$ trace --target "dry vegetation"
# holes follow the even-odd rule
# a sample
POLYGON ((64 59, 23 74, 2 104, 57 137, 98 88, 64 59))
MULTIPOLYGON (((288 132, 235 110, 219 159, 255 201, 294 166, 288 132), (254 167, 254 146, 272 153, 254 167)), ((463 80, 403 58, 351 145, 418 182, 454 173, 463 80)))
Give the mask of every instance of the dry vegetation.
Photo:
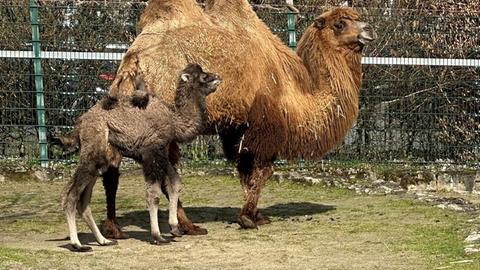
MULTIPOLYGON (((274 222, 257 230, 239 230, 237 224, 231 223, 235 219, 239 209, 231 207, 241 203, 242 197, 236 178, 223 176, 186 177, 184 197, 185 205, 193 220, 209 230, 208 236, 185 236, 168 246, 150 245, 148 214, 145 208, 143 179, 140 172, 122 176, 119 194, 120 222, 131 236, 130 240, 122 240, 116 247, 100 247, 95 245, 93 236, 82 222, 79 228, 81 240, 92 243, 95 253, 85 254, 72 253, 65 248, 67 232, 64 216, 59 203, 59 195, 64 182, 39 182, 8 179, 0 185, 0 269, 68 269, 79 267, 93 269, 150 269, 154 267, 164 269, 432 269, 478 269, 480 255, 466 256, 463 252, 463 239, 476 224, 467 222, 472 216, 443 210, 397 196, 360 196, 346 190, 287 183, 270 182, 265 189, 261 207, 266 214, 273 218, 274 222)), ((93 195, 92 207, 96 217, 104 214, 104 197, 101 185, 97 185, 93 195)), ((168 225, 163 222, 161 230, 168 234, 168 225)), ((159 220, 165 220, 166 213, 162 211, 159 220)), ((166 208, 162 199, 161 210, 166 208)))

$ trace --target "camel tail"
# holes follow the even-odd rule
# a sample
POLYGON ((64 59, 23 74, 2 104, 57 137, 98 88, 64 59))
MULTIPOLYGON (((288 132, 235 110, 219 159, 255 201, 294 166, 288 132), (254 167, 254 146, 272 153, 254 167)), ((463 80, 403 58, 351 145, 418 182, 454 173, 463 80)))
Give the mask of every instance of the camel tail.
POLYGON ((62 147, 63 148, 68 148, 77 147, 80 145, 79 130, 77 126, 69 133, 61 136, 57 136, 53 138, 50 142, 52 145, 58 145, 62 147))

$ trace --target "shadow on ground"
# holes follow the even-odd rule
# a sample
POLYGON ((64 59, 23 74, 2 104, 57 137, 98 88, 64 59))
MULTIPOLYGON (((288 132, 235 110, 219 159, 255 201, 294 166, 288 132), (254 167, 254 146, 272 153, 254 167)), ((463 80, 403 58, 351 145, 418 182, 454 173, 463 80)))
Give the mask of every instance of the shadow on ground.
MULTIPOLYGON (((293 217, 299 217, 307 215, 313 215, 335 210, 335 206, 329 205, 319 204, 304 202, 296 203, 276 204, 259 210, 268 217, 274 217, 282 219, 287 219, 293 217)), ((185 209, 190 219, 195 223, 220 222, 235 223, 241 208, 223 207, 204 207, 186 207, 185 209)), ((134 211, 126 213, 117 219, 121 226, 125 226, 134 225, 146 230, 150 230, 149 217, 147 210, 142 211, 134 211)), ((168 218, 168 213, 165 211, 159 211, 159 221, 162 232, 168 232, 169 228, 166 222, 168 218)), ((136 232, 128 232, 130 236, 136 238, 134 234, 136 232)), ((143 235, 139 238, 144 238, 143 235)))
MULTIPOLYGON (((280 219, 288 219, 294 217, 301 217, 307 215, 312 215, 324 213, 336 209, 336 207, 331 205, 318 204, 305 202, 294 203, 276 204, 259 210, 268 217, 272 217, 280 219)), ((187 207, 185 209, 190 219, 195 223, 220 222, 231 223, 235 223, 241 208, 223 207, 208 207, 187 207)), ((146 209, 141 211, 132 211, 118 217, 117 220, 122 227, 131 226, 136 226, 143 230, 133 230, 123 229, 131 238, 146 242, 151 242, 152 240, 150 233, 150 224, 148 211, 146 209)), ((159 212, 159 224, 162 234, 168 234, 170 230, 168 223, 168 212, 163 210, 159 212)), ((92 233, 78 233, 79 240, 84 244, 98 246, 92 233)), ((73 251, 70 244, 59 245, 59 247, 73 251)), ((46 241, 68 241, 69 237, 58 239, 50 239, 46 241)), ((175 241, 173 238, 166 236, 168 242, 175 241)))

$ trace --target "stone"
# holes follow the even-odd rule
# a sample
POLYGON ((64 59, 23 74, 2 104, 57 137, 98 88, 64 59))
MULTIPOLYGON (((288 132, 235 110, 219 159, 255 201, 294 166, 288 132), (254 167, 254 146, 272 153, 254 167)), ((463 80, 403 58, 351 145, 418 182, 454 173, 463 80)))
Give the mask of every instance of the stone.
POLYGON ((465 254, 469 255, 472 254, 480 252, 480 248, 472 247, 465 247, 464 250, 465 254))
POLYGON ((393 189, 386 186, 381 186, 381 187, 384 191, 385 194, 389 194, 392 193, 393 189))
POLYGON ((0 174, 0 182, 5 182, 5 178, 6 180, 5 176, 4 176, 0 174))
POLYGON ((464 241, 464 242, 469 243, 471 243, 476 242, 480 240, 480 233, 479 233, 475 231, 471 233, 464 241))
POLYGON ((465 211, 465 209, 459 205, 455 204, 448 204, 447 207, 449 210, 458 211, 456 212, 461 212, 465 211))
POLYGON ((49 176, 48 175, 45 171, 41 170, 36 170, 35 172, 34 170, 33 176, 37 178, 37 180, 42 181, 47 181, 49 180, 49 176))

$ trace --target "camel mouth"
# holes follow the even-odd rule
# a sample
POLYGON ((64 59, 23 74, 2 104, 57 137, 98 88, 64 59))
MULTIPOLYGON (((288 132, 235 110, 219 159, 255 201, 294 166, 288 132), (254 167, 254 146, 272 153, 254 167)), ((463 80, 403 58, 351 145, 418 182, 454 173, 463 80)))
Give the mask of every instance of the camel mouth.
POLYGON ((375 31, 369 27, 367 29, 367 27, 359 34, 358 39, 359 43, 360 43, 363 45, 365 45, 373 41, 377 38, 377 35, 375 31))
POLYGON ((214 80, 210 83, 212 87, 216 87, 219 86, 222 81, 220 78, 218 78, 214 80))

